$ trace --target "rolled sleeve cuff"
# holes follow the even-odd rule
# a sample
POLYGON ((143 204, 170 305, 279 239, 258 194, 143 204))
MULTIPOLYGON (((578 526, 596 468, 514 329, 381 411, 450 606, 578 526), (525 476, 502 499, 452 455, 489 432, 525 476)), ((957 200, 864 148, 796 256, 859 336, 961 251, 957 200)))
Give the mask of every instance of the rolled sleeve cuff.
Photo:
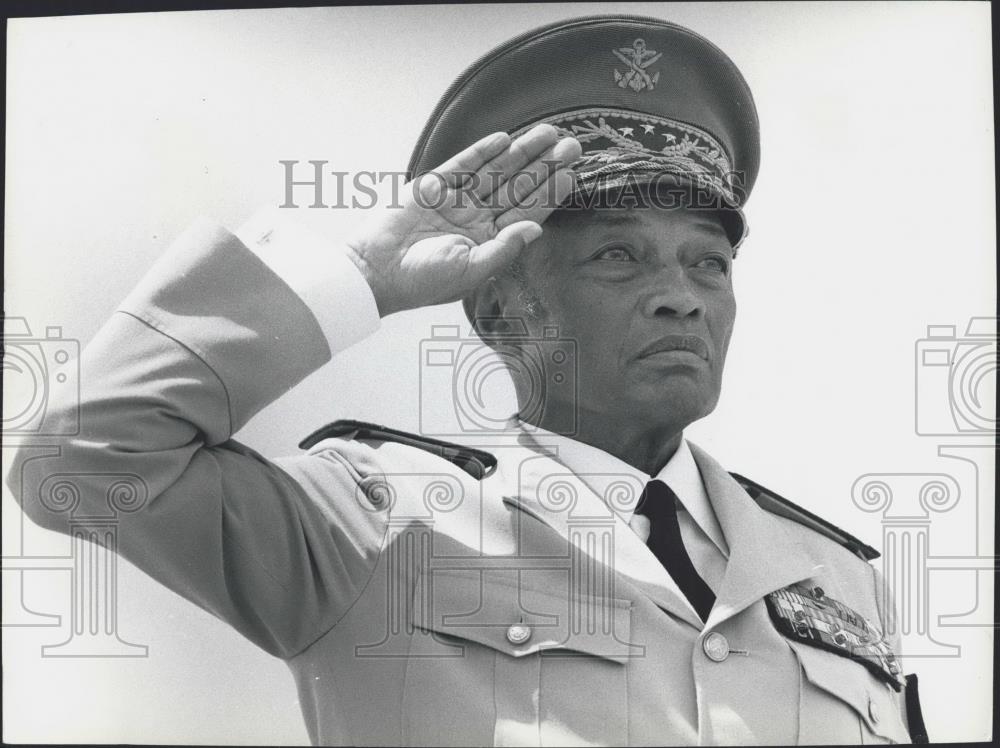
POLYGON ((256 213, 234 233, 241 242, 254 253, 298 295, 314 315, 324 333, 332 356, 373 334, 381 324, 374 296, 366 280, 344 250, 272 207, 262 209, 256 213))

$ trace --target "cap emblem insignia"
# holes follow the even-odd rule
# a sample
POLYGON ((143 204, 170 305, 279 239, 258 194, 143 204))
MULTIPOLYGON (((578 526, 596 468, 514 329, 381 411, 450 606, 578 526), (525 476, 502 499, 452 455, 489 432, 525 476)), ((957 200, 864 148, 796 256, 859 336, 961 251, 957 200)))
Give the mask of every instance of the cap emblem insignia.
POLYGON ((646 70, 660 58, 662 54, 646 48, 645 40, 638 38, 633 42, 631 47, 624 47, 612 50, 613 54, 629 68, 624 74, 617 69, 614 70, 614 80, 619 88, 631 88, 637 92, 645 90, 653 90, 659 79, 659 71, 650 73, 646 70))

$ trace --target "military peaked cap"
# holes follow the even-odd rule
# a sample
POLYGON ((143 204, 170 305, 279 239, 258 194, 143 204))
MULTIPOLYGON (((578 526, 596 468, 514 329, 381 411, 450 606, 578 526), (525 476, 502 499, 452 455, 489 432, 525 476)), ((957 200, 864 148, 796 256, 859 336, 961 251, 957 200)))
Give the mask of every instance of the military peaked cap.
POLYGON ((408 177, 412 179, 429 171, 484 136, 501 129, 515 136, 540 123, 551 123, 563 135, 575 136, 583 145, 582 157, 573 165, 578 177, 577 191, 600 191, 629 182, 646 185, 663 177, 697 187, 739 217, 734 246, 746 235, 742 209, 754 184, 759 168, 759 122, 750 89, 734 63, 713 43, 685 28, 659 19, 624 15, 601 15, 565 20, 529 31, 495 48, 468 67, 444 94, 426 124, 409 162, 408 177))

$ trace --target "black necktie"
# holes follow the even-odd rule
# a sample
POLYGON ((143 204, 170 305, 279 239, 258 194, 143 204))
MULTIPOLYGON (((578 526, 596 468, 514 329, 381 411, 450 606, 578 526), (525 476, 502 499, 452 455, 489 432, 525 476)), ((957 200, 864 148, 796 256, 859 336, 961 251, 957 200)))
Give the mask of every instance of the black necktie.
POLYGON ((667 484, 659 480, 652 480, 646 486, 634 512, 649 517, 651 528, 647 544, 698 613, 702 620, 706 620, 715 601, 715 595, 695 569, 682 541, 677 514, 677 496, 667 484))

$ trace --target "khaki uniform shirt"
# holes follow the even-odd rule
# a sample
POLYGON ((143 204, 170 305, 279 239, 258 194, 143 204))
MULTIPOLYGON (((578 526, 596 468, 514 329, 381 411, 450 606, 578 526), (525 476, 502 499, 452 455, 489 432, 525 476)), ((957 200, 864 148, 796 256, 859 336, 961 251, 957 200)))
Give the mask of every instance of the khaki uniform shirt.
MULTIPOLYGON (((869 564, 826 536, 764 510, 704 451, 689 445, 728 546, 728 560, 708 622, 701 622, 655 557, 604 495, 524 438, 496 451, 498 469, 480 481, 434 453, 390 441, 337 438, 322 441, 303 454, 272 462, 230 439, 253 415, 330 359, 332 341, 308 303, 239 239, 220 227, 202 223, 189 230, 155 266, 81 354, 80 433, 63 441, 58 457, 15 459, 9 480, 26 513, 42 526, 68 532, 68 514, 51 492, 58 481, 75 483, 74 505, 96 514, 107 511, 109 481, 121 478, 142 484, 140 495, 119 513, 118 551, 152 577, 228 623, 292 669, 310 738, 317 744, 463 744, 467 745, 877 743, 909 741, 901 694, 856 661, 779 633, 765 606, 765 596, 796 582, 841 602, 883 631, 889 614, 883 580, 869 564)), ((52 418, 69 417, 74 404, 50 404, 52 418)))

